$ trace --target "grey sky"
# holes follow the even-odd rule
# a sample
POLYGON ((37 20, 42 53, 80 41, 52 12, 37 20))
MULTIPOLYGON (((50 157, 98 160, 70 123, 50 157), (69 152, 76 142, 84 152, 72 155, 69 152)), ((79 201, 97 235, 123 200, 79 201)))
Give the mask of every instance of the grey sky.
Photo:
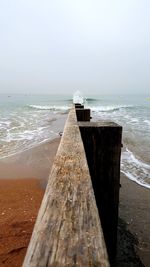
POLYGON ((0 92, 41 93, 71 93, 76 90, 80 90, 84 93, 146 93, 150 92, 150 0, 128 0, 124 1, 118 0, 24 0, 0 0, 0 92))

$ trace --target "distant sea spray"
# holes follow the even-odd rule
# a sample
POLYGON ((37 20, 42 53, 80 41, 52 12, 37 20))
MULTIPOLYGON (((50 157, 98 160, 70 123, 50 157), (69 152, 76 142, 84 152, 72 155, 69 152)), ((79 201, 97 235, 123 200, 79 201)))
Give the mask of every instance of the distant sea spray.
POLYGON ((80 104, 84 104, 84 99, 81 92, 78 90, 73 94, 73 103, 75 104, 76 103, 80 104))

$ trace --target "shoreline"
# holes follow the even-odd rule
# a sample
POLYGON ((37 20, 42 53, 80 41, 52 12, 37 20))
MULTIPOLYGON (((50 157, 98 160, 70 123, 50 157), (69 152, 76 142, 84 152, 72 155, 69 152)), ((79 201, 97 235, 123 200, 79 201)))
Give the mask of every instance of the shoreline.
MULTIPOLYGON (((1 197, 0 206, 0 236, 1 240, 0 249, 0 267, 20 267, 24 258, 32 231, 44 192, 53 162, 60 141, 60 137, 55 139, 41 144, 28 150, 4 159, 0 160, 0 193, 1 197)), ((122 253, 118 257, 118 266, 143 266, 134 262, 138 254, 145 267, 149 267, 150 257, 150 231, 149 227, 150 215, 148 211, 150 203, 150 198, 149 189, 139 185, 128 178, 121 174, 120 202, 119 211, 119 229, 125 234, 127 232, 128 240, 125 240, 125 246, 122 245, 122 236, 120 242, 121 247, 119 249, 122 253), (129 231, 132 236, 128 235, 129 231), (132 247, 134 251, 130 251, 132 247), (135 243, 134 241, 138 239, 135 243)))
POLYGON ((51 140, 35 146, 29 149, 13 155, 0 159, 0 179, 4 179, 27 178, 35 177, 39 179, 47 181, 47 180, 49 176, 51 167, 52 167, 54 156, 56 155, 57 149, 58 146, 60 141, 60 137, 51 140))

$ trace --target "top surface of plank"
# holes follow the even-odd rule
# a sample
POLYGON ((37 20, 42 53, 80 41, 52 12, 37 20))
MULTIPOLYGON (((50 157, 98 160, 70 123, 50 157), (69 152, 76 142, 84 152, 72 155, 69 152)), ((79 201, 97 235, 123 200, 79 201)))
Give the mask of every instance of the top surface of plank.
POLYGON ((100 266, 107 267, 109 266, 108 259, 101 227, 90 177, 83 145, 78 127, 74 108, 72 108, 69 113, 67 121, 65 126, 64 131, 51 172, 46 190, 41 206, 31 239, 25 259, 23 267, 61 267, 65 266, 70 267, 80 266, 85 267, 92 267, 100 266))

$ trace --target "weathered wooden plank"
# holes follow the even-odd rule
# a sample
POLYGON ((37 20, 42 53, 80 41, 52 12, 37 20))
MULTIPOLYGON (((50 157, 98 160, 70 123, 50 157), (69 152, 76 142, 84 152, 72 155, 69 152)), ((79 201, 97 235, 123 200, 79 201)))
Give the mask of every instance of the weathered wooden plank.
POLYGON ((78 125, 77 124, 75 109, 73 108, 70 112, 67 120, 61 142, 56 155, 44 197, 41 206, 31 239, 23 265, 23 267, 74 267, 72 266, 93 267, 99 266, 108 267, 109 265, 108 258, 100 222, 91 181, 88 167, 78 125))
POLYGON ((89 168, 93 185, 96 201, 99 212, 105 239, 110 260, 111 263, 113 263, 115 259, 116 254, 117 236, 118 212, 119 199, 120 171, 121 140, 122 131, 122 127, 113 122, 102 121, 98 122, 79 122, 79 126, 87 158, 89 168))

